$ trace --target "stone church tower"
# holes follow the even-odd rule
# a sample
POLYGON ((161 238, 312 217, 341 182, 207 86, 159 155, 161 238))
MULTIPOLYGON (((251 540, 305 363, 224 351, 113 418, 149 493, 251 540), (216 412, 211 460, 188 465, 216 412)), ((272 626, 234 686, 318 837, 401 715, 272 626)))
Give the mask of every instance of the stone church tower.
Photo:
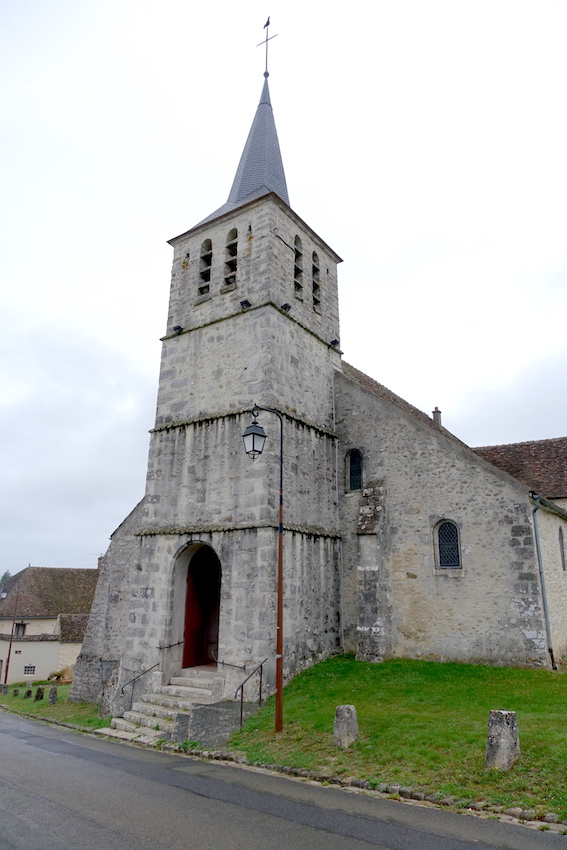
POLYGON ((169 241, 174 249, 169 315, 163 345, 155 426, 151 433, 146 495, 113 535, 104 561, 83 651, 76 668, 74 696, 98 701, 108 679, 115 688, 155 664, 165 679, 180 668, 219 662, 228 676, 227 690, 244 675, 232 665, 249 666, 267 658, 267 684, 273 683, 276 609, 276 550, 278 531, 279 456, 279 422, 266 412, 260 421, 269 437, 263 455, 253 463, 244 452, 242 437, 255 403, 277 410, 283 416, 285 517, 284 573, 285 577, 284 673, 287 678, 314 660, 336 652, 340 645, 340 579, 333 371, 340 367, 337 268, 340 257, 290 209, 266 74, 261 97, 227 203, 185 233, 169 241))
POLYGON ((165 686, 187 669, 210 665, 223 671, 223 697, 230 698, 247 671, 265 658, 268 689, 274 685, 279 475, 279 421, 271 412, 260 413, 269 442, 260 458, 250 461, 241 442, 255 404, 281 415, 284 441, 284 675, 287 679, 317 660, 345 649, 368 661, 405 657, 499 664, 548 665, 567 651, 567 480, 564 441, 540 441, 528 458, 523 448, 489 447, 475 452, 442 427, 439 410, 430 417, 340 358, 336 254, 290 207, 266 76, 261 98, 227 203, 170 243, 174 249, 169 315, 163 345, 155 427, 151 431, 146 495, 113 534, 102 568, 72 691, 74 700, 102 701, 108 713, 120 714, 124 707, 123 686, 135 677, 134 690, 165 686))

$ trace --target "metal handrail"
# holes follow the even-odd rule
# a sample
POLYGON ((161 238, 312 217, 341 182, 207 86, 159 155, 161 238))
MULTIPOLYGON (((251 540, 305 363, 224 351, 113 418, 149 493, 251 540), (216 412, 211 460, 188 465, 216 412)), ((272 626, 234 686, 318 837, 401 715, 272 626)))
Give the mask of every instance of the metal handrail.
POLYGON ((218 659, 217 655, 214 651, 211 653, 214 660, 216 664, 221 664, 224 666, 229 666, 238 669, 246 670, 246 664, 242 665, 238 665, 223 661, 218 659))
POLYGON ((235 693, 235 700, 237 699, 239 690, 241 694, 240 701, 240 727, 242 729, 243 721, 244 686, 249 680, 258 670, 260 671, 259 690, 259 708, 262 703, 262 690, 263 670, 263 666, 268 659, 266 658, 261 662, 260 662, 241 684, 237 689, 235 693))
POLYGON ((159 665, 159 661, 151 667, 144 671, 139 674, 124 684, 121 689, 121 692, 124 696, 124 690, 127 685, 132 684, 132 689, 130 707, 130 711, 133 703, 134 687, 134 682, 139 678, 152 670, 159 665))
POLYGON ((169 646, 160 646, 156 647, 157 649, 161 651, 178 646, 184 643, 184 641, 182 640, 176 643, 168 645, 169 646))

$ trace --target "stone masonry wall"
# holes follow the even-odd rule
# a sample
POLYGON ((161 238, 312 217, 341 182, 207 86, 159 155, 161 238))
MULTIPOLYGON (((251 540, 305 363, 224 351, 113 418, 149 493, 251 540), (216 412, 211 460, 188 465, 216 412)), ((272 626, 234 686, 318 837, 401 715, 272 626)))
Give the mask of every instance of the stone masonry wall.
POLYGON ((81 650, 76 662, 73 683, 69 697, 70 701, 100 702, 107 680, 118 667, 124 648, 130 612, 130 589, 132 578, 139 570, 141 563, 141 539, 137 534, 144 524, 145 504, 143 499, 112 535, 110 545, 100 565, 100 573, 81 650))
MULTIPOLYGON (((363 453, 363 490, 342 498, 350 502, 345 516, 353 519, 352 503, 358 499, 359 513, 356 527, 341 525, 344 538, 349 537, 351 554, 358 538, 359 596, 358 632, 360 657, 379 659, 388 655, 515 664, 547 664, 544 625, 538 584, 532 580, 536 565, 531 530, 530 505, 525 488, 509 476, 477 458, 471 450, 441 430, 423 423, 338 373, 336 382, 337 426, 341 441, 340 456, 344 464, 348 448, 357 448, 363 453), (438 569, 435 558, 435 528, 442 519, 452 520, 459 528, 462 569, 438 569), (374 532, 368 521, 370 504, 381 487, 383 502, 375 515, 374 532)), ((355 564, 344 565, 352 577, 355 564)))
MULTIPOLYGON (((268 436, 263 454, 253 462, 243 451, 242 433, 251 420, 250 413, 199 422, 153 434, 148 473, 148 489, 145 501, 145 529, 156 530, 199 529, 211 530, 276 522, 279 485, 279 420, 274 416, 264 412, 261 420, 268 436)), ((284 420, 284 459, 285 525, 310 531, 336 532, 338 519, 335 486, 335 439, 286 416, 284 420)))

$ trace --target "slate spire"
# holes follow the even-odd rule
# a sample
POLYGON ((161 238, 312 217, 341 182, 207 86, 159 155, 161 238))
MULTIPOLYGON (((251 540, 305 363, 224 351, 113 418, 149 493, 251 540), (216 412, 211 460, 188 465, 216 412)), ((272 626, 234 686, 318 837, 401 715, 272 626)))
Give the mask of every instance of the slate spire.
POLYGON ((276 194, 289 205, 289 200, 284 170, 270 98, 268 83, 268 71, 264 73, 265 79, 260 100, 240 161, 227 203, 239 205, 252 194, 263 188, 276 194))
POLYGON ((227 202, 195 226, 199 226, 236 209, 240 206, 273 191, 289 206, 289 199, 285 176, 270 98, 268 83, 269 72, 265 71, 264 75, 265 79, 259 104, 241 157, 227 202))

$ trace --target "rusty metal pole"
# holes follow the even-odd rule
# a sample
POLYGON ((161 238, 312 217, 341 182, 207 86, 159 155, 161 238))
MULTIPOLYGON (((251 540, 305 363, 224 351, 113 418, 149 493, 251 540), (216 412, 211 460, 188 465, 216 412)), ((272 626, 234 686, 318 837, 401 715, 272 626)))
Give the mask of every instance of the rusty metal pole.
POLYGON ((256 420, 258 410, 272 413, 278 417, 280 424, 279 490, 279 507, 278 530, 276 590, 277 599, 276 604, 276 662, 275 731, 280 732, 283 728, 283 601, 284 593, 283 570, 283 462, 284 455, 283 419, 280 413, 276 410, 255 404, 251 412, 256 420))
POLYGON ((284 592, 283 581, 283 421, 281 416, 277 414, 280 420, 280 482, 279 505, 278 551, 277 572, 277 611, 276 654, 276 696, 275 731, 280 732, 283 728, 283 596, 284 592))

